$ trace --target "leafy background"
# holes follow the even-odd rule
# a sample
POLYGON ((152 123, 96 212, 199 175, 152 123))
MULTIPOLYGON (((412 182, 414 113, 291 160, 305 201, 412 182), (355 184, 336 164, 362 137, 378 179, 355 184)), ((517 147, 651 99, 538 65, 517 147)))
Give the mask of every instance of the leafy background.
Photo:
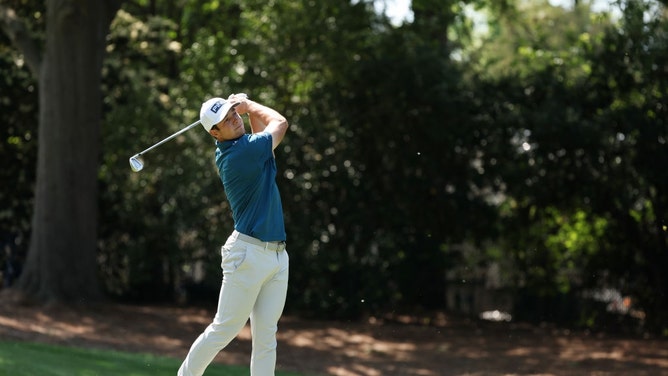
MULTIPOLYGON (((414 20, 395 25, 374 10, 371 2, 140 0, 124 3, 108 34, 103 76, 104 112, 99 174, 100 208, 98 258, 100 278, 109 297, 126 301, 207 302, 220 285, 219 248, 234 225, 213 161, 213 143, 199 128, 146 154, 146 170, 133 174, 126 158, 197 120, 199 104, 208 98, 242 91, 284 113, 292 126, 277 153, 291 259, 291 284, 287 309, 305 316, 348 318, 383 312, 413 312, 448 309, 447 292, 465 286, 483 286, 485 273, 494 266, 501 280, 495 288, 513 296, 513 314, 530 321, 553 320, 591 328, 609 325, 605 310, 583 299, 592 289, 613 288, 632 298, 646 328, 666 332, 668 249, 668 165, 666 97, 668 79, 666 10, 661 2, 645 0, 612 1, 616 14, 592 12, 587 2, 568 8, 551 6, 547 1, 413 1, 414 20), (486 16, 487 32, 475 27, 471 11, 486 16)), ((37 85, 4 34, 0 34, 0 121, 0 153, 3 159, 0 220, 4 244, 13 248, 12 258, 24 256, 29 238, 37 144, 37 85)), ((16 0, 7 2, 32 21, 33 34, 44 33, 42 5, 16 0)))

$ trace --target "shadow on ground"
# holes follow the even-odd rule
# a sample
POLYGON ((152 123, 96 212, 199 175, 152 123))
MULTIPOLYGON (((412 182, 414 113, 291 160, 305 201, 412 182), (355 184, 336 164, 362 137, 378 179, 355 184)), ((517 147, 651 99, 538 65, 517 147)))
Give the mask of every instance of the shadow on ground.
MULTIPOLYGON (((591 335, 511 323, 482 323, 443 316, 427 325, 419 325, 406 320, 383 321, 372 319, 361 322, 339 322, 304 320, 284 316, 279 325, 278 369, 301 372, 305 375, 374 376, 404 375, 445 376, 550 375, 601 375, 668 376, 668 340, 591 335)), ((192 342, 211 320, 213 312, 205 309, 155 306, 105 305, 82 310, 14 306, 0 302, 0 340, 15 340, 150 353, 183 359, 192 342)), ((240 334, 214 361, 221 363, 247 365, 250 355, 250 332, 247 326, 240 334)))

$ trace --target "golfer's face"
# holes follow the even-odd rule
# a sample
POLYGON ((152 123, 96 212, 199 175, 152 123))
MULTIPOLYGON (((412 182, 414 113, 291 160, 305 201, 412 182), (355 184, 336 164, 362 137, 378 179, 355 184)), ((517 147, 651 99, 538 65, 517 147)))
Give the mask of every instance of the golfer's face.
MULTIPOLYGON (((218 132, 217 130, 218 135, 214 134, 216 138, 221 138, 225 140, 229 140, 238 138, 245 133, 243 121, 236 111, 235 108, 231 108, 221 122, 217 123, 218 132)), ((216 128, 211 131, 216 133, 216 128)))

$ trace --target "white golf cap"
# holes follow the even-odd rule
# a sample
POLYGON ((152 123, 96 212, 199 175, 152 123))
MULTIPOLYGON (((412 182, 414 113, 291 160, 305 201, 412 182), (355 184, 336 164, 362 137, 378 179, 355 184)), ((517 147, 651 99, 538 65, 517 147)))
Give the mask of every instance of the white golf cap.
POLYGON ((237 105, 239 103, 234 103, 222 98, 216 97, 208 100, 202 104, 200 112, 200 123, 208 133, 213 126, 223 120, 231 108, 237 105))

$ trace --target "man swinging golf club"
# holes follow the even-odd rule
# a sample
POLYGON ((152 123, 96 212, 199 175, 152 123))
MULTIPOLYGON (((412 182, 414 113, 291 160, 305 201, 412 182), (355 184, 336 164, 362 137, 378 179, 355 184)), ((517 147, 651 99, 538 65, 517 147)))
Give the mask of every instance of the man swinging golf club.
POLYGON ((248 99, 244 94, 232 95, 227 99, 213 98, 203 103, 200 114, 200 123, 216 141, 215 159, 227 198, 231 206, 235 228, 221 249, 223 277, 216 314, 212 322, 194 342, 178 372, 178 376, 200 376, 221 349, 232 341, 250 318, 252 345, 250 371, 252 376, 263 376, 274 375, 277 343, 276 338, 277 324, 283 310, 287 293, 289 260, 285 247, 286 234, 284 226, 282 205, 276 181, 276 165, 274 157, 274 150, 282 140, 288 128, 286 118, 273 109, 248 99), (240 115, 248 114, 251 133, 246 133, 244 122, 240 115))

